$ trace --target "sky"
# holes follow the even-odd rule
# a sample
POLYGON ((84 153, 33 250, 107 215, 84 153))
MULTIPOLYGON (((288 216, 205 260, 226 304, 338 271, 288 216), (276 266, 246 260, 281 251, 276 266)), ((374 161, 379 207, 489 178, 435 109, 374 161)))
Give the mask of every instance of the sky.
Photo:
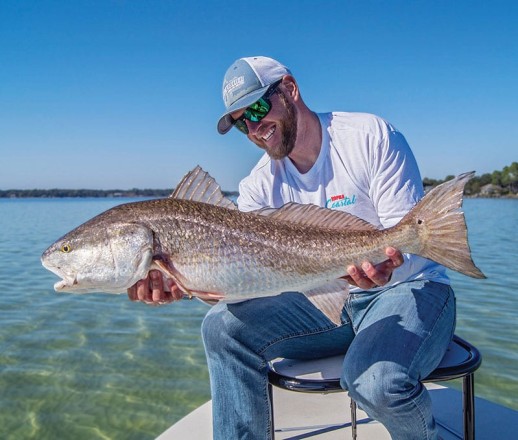
POLYGON ((473 170, 479 175, 501 169, 518 159, 518 3, 514 0, 397 1, 343 0, 256 1, 136 0, 1 0, 0 11, 0 190, 15 189, 86 188, 91 189, 174 188, 184 174, 199 164, 216 179, 224 190, 234 191, 263 153, 236 129, 223 136, 216 132, 216 124, 224 109, 221 94, 223 76, 227 68, 239 57, 262 55, 273 57, 288 66, 297 80, 303 100, 313 111, 349 111, 374 113, 393 123, 406 137, 418 161, 422 177, 438 178, 473 170))

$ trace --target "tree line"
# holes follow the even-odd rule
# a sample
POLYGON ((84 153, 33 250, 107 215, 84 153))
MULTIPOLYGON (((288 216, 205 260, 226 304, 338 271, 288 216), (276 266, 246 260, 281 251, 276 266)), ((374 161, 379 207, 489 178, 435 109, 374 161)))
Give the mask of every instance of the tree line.
MULTIPOLYGON (((465 187, 465 194, 474 196, 478 195, 493 196, 514 196, 518 195, 518 162, 514 162, 510 165, 505 167, 501 170, 496 170, 491 173, 485 173, 480 176, 476 176, 467 183, 465 187)), ((446 181, 453 179, 456 176, 448 175, 442 180, 430 179, 425 177, 422 184, 428 189, 446 181)))
MULTIPOLYGON (((172 189, 138 189, 134 188, 129 190, 103 190, 81 189, 39 189, 19 190, 15 189, 7 190, 0 190, 0 198, 63 198, 67 197, 78 198, 129 197, 167 197, 172 193, 172 189)), ((476 176, 467 183, 465 189, 465 194, 474 196, 478 195, 489 196, 518 196, 518 162, 514 162, 510 165, 505 167, 501 170, 476 176)), ((454 175, 448 175, 443 180, 424 178, 423 183, 425 189, 429 189, 439 184, 454 178, 454 175)), ((226 196, 237 197, 237 192, 222 191, 226 196)))
MULTIPOLYGON (((139 197, 154 198, 168 197, 172 193, 173 189, 149 189, 111 190, 75 189, 31 189, 25 190, 12 189, 8 190, 0 190, 0 198, 107 198, 116 197, 135 198, 139 197)), ((222 191, 227 196, 231 196, 238 193, 222 191)))

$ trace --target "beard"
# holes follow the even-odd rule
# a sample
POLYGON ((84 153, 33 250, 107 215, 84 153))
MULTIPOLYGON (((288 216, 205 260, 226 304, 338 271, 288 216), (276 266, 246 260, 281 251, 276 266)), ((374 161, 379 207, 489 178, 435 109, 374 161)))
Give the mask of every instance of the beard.
POLYGON ((295 110, 295 106, 289 101, 281 90, 277 90, 281 102, 285 110, 285 116, 279 121, 278 125, 281 135, 281 143, 272 147, 263 147, 271 159, 278 160, 286 158, 293 150, 295 146, 297 135, 297 129, 298 119, 295 110))

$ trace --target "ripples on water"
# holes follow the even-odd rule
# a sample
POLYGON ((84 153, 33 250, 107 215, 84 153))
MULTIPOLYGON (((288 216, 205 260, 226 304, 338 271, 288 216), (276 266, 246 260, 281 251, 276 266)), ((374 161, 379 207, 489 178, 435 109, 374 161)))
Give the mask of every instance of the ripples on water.
POLYGON ((518 199, 469 199, 464 202, 468 227, 469 239, 475 264, 487 275, 487 280, 475 280, 454 272, 449 273, 457 298, 457 333, 476 345, 482 352, 483 364, 475 376, 476 391, 478 395, 518 410, 518 285, 516 265, 518 260, 518 199))
POLYGON ((47 439, 69 438, 80 439, 152 439, 175 421, 210 398, 208 379, 199 328, 207 306, 197 301, 185 301, 175 306, 153 307, 130 302, 125 295, 84 295, 56 294, 52 287, 57 278, 41 266, 39 259, 42 251, 61 235, 94 215, 122 201, 118 200, 18 200, 0 201, 0 308, 1 312, 0 343, 0 439, 26 439, 30 438, 47 439))
MULTIPOLYGON (((90 439, 152 439, 178 419, 210 398, 208 376, 199 329, 207 307, 197 300, 163 307, 152 307, 128 301, 127 296, 95 294, 85 295, 56 294, 52 287, 57 278, 41 266, 39 259, 41 252, 61 235, 96 214, 123 201, 114 199, 0 200, 0 391, 0 439, 54 439, 59 438, 90 439)), ((478 346, 484 356, 483 364, 476 376, 476 394, 518 410, 518 334, 516 325, 518 284, 512 266, 518 257, 518 200, 477 200, 465 201, 470 241, 475 261, 489 279, 480 281, 450 272, 457 297, 458 309, 457 333, 478 346)))

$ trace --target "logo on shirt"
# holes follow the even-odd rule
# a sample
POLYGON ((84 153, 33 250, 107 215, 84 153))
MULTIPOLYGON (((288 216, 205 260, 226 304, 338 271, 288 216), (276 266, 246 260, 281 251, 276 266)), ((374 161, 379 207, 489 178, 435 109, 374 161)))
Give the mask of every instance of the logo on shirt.
POLYGON ((327 199, 326 204, 326 208, 333 209, 352 205, 356 203, 356 195, 352 195, 352 197, 345 196, 344 194, 341 194, 337 195, 331 196, 331 198, 327 199))

